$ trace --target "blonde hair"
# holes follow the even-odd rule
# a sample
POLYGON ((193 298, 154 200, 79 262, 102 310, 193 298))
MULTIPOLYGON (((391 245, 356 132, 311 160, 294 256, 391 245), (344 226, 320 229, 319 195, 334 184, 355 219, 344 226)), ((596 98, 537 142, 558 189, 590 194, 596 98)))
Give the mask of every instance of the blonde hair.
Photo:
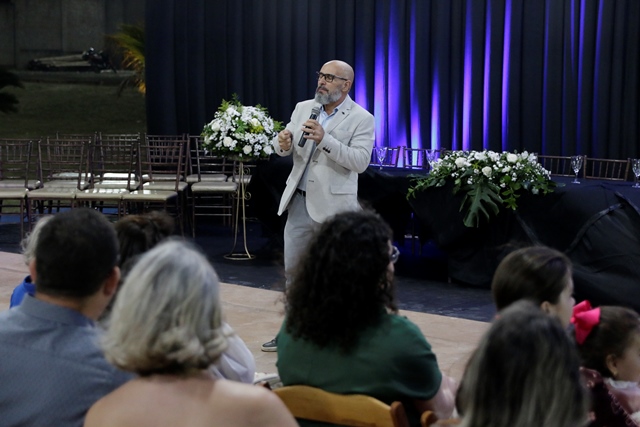
POLYGON ((160 244, 143 255, 129 273, 115 304, 103 342, 106 358, 117 367, 141 375, 164 374, 187 374, 204 369, 215 363, 227 347, 227 341, 224 333, 219 296, 219 280, 213 268, 202 254, 192 246, 183 242, 171 240, 160 244))

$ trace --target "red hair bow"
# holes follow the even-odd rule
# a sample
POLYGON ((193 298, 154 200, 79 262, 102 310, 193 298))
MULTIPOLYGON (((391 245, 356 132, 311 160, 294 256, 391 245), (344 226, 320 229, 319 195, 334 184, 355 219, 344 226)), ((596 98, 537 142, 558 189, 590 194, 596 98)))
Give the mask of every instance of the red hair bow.
POLYGON ((595 326, 600 322, 600 308, 592 309, 590 302, 586 300, 574 306, 571 321, 575 328, 575 332, 576 342, 579 344, 583 344, 586 339, 593 328, 595 326))

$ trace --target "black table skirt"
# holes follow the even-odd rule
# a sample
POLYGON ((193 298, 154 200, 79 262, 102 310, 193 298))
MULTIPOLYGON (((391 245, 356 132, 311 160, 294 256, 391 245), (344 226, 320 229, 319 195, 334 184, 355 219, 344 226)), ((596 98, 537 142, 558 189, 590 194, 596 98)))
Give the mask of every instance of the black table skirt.
MULTIPOLYGON (((461 196, 453 195, 450 186, 428 189, 407 200, 406 193, 411 183, 411 177, 416 171, 394 168, 379 169, 372 166, 359 176, 359 197, 362 204, 378 211, 392 227, 396 241, 402 241, 413 213, 416 220, 422 242, 432 241, 448 256, 448 275, 455 281, 474 286, 489 287, 493 273, 500 260, 513 249, 533 244, 543 244, 567 253, 574 264, 574 278, 577 299, 589 299, 595 304, 622 304, 640 311, 640 190, 632 187, 632 183, 582 179, 582 184, 572 184, 570 179, 557 179, 561 186, 546 196, 523 193, 518 200, 518 211, 502 210, 497 217, 477 228, 469 228, 462 225, 463 214, 460 210, 461 196)), ((272 232, 281 236, 286 218, 277 217, 277 207, 291 168, 291 158, 276 157, 267 162, 260 162, 249 186, 252 198, 253 215, 258 217, 272 232)))

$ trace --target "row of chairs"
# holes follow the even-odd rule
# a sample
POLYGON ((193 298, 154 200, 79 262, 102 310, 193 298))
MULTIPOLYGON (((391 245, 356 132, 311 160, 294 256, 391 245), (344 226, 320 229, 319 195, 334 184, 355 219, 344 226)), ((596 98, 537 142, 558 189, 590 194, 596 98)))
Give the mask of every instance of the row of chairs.
MULTIPOLYGON (((628 181, 631 177, 631 159, 624 160, 614 159, 592 158, 582 155, 582 165, 578 173, 578 177, 589 179, 598 179, 628 181)), ((410 148, 402 146, 399 147, 388 147, 386 155, 382 162, 382 166, 397 167, 400 159, 403 159, 403 168, 416 169, 430 169, 430 161, 443 156, 450 150, 442 149, 410 148)), ((571 156, 538 155, 538 160, 544 168, 550 171, 552 176, 575 176, 571 163, 571 156)), ((381 165, 374 150, 371 165, 381 165)))
POLYGON ((58 134, 39 140, 17 139, 0 139, 0 214, 19 212, 22 234, 26 217, 29 228, 38 213, 51 213, 65 207, 92 206, 118 218, 124 214, 160 208, 174 214, 183 232, 187 210, 191 212, 192 228, 195 235, 195 215, 200 207, 215 208, 217 212, 206 214, 226 217, 230 223, 233 212, 232 199, 238 188, 233 172, 233 163, 223 158, 206 155, 199 136, 173 135, 104 134, 58 134), (7 206, 6 201, 16 201, 18 206, 7 206), (212 201, 212 195, 218 198, 212 201))

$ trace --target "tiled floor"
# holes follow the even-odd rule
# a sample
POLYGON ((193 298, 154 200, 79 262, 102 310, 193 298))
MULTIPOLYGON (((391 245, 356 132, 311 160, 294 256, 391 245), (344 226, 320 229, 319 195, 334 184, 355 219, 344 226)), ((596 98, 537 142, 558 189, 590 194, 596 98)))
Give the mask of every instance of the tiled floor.
MULTIPOLYGON (((470 288, 446 283, 442 276, 442 266, 438 264, 437 257, 413 256, 409 247, 403 247, 402 261, 398 265, 397 292, 402 314, 407 316, 418 325, 432 345, 442 370, 459 379, 468 356, 487 327, 487 322, 494 314, 488 290, 470 288)), ((222 256, 229 251, 232 242, 229 229, 217 227, 199 227, 196 242, 207 254, 223 281, 222 296, 226 318, 246 343, 255 356, 259 372, 275 372, 276 353, 260 352, 260 344, 272 338, 279 328, 283 317, 282 294, 282 268, 277 259, 278 250, 273 248, 274 244, 261 233, 257 224, 250 224, 249 250, 259 256, 253 261, 227 261, 222 256)), ((25 276, 27 269, 18 253, 19 231, 7 225, 0 225, 0 249, 6 252, 0 252, 0 311, 8 308, 11 291, 25 276)))

